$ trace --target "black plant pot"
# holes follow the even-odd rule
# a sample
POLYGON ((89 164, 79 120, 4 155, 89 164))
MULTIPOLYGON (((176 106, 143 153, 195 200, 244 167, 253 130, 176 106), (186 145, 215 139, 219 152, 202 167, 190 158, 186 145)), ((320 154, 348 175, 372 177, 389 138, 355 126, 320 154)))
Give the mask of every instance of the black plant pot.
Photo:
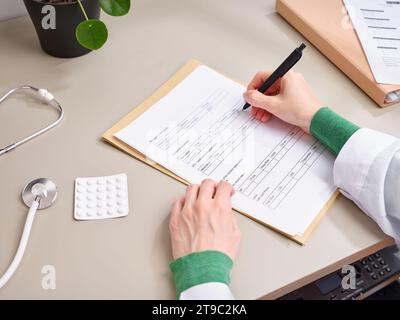
MULTIPOLYGON (((70 3, 51 4, 55 10, 55 24, 54 29, 49 28, 48 19, 49 10, 41 10, 45 6, 50 4, 36 0, 23 0, 28 11, 37 33, 42 49, 50 55, 62 58, 69 58, 81 56, 92 51, 81 46, 76 39, 75 30, 78 24, 86 19, 80 8, 78 2, 70 3), (42 22, 46 25, 44 29, 42 22)), ((99 19, 100 13, 100 9, 97 0, 81 0, 89 19, 99 19)))

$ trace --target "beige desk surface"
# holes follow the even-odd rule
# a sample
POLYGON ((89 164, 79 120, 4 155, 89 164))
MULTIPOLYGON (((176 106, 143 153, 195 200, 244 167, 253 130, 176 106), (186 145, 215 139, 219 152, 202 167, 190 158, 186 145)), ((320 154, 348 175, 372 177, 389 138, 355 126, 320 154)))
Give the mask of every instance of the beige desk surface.
MULTIPOLYGON (((145 298, 174 298, 174 291, 168 266, 171 256, 168 231, 169 204, 184 192, 183 185, 126 155, 100 140, 101 134, 135 106, 145 99, 190 58, 196 58, 230 77, 246 84, 257 70, 275 67, 296 46, 304 39, 274 12, 274 1, 256 0, 250 1, 136 0, 131 15, 117 19, 104 16, 110 31, 109 42, 102 50, 77 59, 66 60, 53 58, 41 52, 31 21, 26 17, 0 23, 0 93, 20 84, 26 83, 49 89, 65 107, 66 117, 61 126, 49 133, 0 158, 0 275, 5 270, 15 252, 26 215, 26 210, 19 197, 24 184, 41 176, 53 179, 59 186, 59 199, 53 207, 38 214, 23 262, 13 278, 0 292, 0 299, 23 298, 145 298), (128 173, 131 213, 125 219, 90 222, 77 222, 72 219, 74 177, 108 175, 122 172, 128 173), (56 290, 44 290, 41 286, 41 268, 52 264, 56 269, 56 290)), ((241 249, 232 273, 232 290, 237 298, 248 299, 277 296, 276 290, 283 288, 282 292, 330 271, 338 263, 354 261, 370 249, 384 247, 390 242, 372 221, 363 214, 351 202, 340 197, 328 215, 317 229, 306 246, 302 247, 242 216, 237 216, 243 235, 241 249)), ((380 109, 350 81, 315 49, 311 45, 296 69, 303 73, 323 102, 357 123, 400 136, 398 105, 384 110, 380 109)), ((57 114, 16 97, 0 107, 0 145, 5 145, 53 119, 57 114)))

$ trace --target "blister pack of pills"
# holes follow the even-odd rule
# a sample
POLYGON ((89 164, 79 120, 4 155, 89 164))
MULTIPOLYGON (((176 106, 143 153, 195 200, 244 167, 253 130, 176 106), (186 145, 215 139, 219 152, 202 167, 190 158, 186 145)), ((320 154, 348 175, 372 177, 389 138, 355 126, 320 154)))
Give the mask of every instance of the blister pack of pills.
POLYGON ((99 177, 77 178, 75 180, 75 194, 74 217, 77 220, 89 220, 106 219, 127 216, 129 212, 128 190, 127 175, 125 174, 118 174, 118 175, 99 177))

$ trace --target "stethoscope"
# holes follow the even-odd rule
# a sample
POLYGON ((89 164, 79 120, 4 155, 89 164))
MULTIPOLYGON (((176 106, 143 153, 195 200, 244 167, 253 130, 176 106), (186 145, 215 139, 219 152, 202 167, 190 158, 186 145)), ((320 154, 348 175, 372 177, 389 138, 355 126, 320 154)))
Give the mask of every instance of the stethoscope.
MULTIPOLYGON (((0 277, 0 289, 9 281, 16 271, 20 264, 25 252, 31 231, 33 223, 37 210, 48 208, 55 202, 58 193, 56 185, 51 180, 44 178, 40 178, 32 181, 25 186, 22 192, 22 200, 29 209, 19 245, 14 258, 3 276, 0 277)), ((11 144, 0 150, 0 156, 39 136, 55 127, 62 121, 64 114, 64 110, 60 104, 51 93, 44 89, 39 89, 29 85, 22 85, 24 86, 17 87, 9 91, 0 98, 0 103, 4 102, 9 97, 19 91, 28 90, 33 92, 43 101, 47 104, 54 107, 59 111, 59 118, 51 124, 42 129, 41 129, 25 138, 11 144)))

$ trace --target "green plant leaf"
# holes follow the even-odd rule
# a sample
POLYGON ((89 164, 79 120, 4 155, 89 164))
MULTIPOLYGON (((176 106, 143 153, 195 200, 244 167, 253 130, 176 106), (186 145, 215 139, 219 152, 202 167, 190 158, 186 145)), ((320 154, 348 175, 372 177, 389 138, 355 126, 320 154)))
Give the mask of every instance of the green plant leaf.
POLYGON ((124 15, 128 13, 130 9, 131 1, 129 0, 98 0, 99 3, 102 9, 108 14, 112 16, 120 16, 124 15))
POLYGON ((82 46, 92 50, 96 50, 102 47, 107 40, 108 36, 108 31, 106 26, 103 22, 99 20, 90 19, 82 22, 77 26, 76 31, 76 37, 78 41, 82 46))

